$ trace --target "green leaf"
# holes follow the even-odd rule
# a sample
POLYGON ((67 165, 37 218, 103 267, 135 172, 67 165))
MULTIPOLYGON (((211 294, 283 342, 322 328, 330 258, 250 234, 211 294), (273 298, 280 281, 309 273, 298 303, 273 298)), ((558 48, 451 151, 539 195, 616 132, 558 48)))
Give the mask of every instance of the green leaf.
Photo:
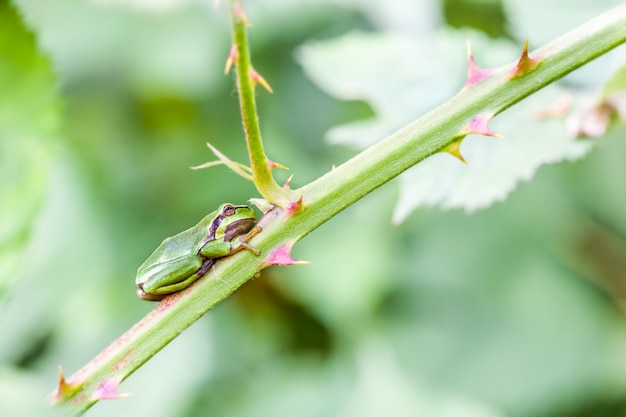
POLYGON ((0 5, 0 98, 0 297, 20 271, 21 255, 28 241, 28 237, 46 190, 51 145, 59 131, 59 104, 56 94, 55 79, 49 61, 38 51, 35 36, 25 28, 16 10, 3 1, 0 5))
POLYGON ((603 95, 605 99, 613 94, 619 91, 626 91, 626 66, 621 67, 605 85, 604 88, 603 95))
POLYGON ((560 99, 565 93, 557 87, 551 87, 525 100, 514 109, 498 116, 491 124, 492 129, 505 137, 499 139, 495 138, 469 135, 461 144, 461 154, 465 157, 467 165, 445 153, 434 155, 411 169, 400 177, 401 190, 399 202, 396 206, 393 217, 394 223, 401 223, 414 209, 424 206, 436 206, 444 209, 459 208, 471 211, 487 207, 494 202, 504 200, 520 181, 529 181, 541 165, 567 160, 574 160, 585 155, 591 147, 591 143, 574 139, 568 136, 562 119, 552 119, 538 120, 536 115, 541 108, 560 99))
POLYGON ((327 134, 327 141, 336 144, 348 144, 361 148, 366 148, 396 130, 454 94, 456 88, 462 84, 465 42, 456 36, 457 42, 448 37, 440 37, 421 44, 410 38, 393 34, 354 32, 332 40, 307 43, 298 50, 297 57, 309 77, 326 93, 343 100, 365 100, 377 113, 374 119, 351 123, 331 129, 327 134), (440 77, 432 78, 433 74, 441 70, 445 71, 440 77), (449 51, 446 55, 438 54, 439 50, 449 51))
MULTIPOLYGON (((331 41, 310 43, 300 49, 299 58, 310 78, 321 88, 333 96, 343 99, 359 99, 367 101, 376 112, 376 118, 335 127, 328 132, 328 140, 332 143, 350 144, 360 148, 365 148, 454 95, 463 85, 466 69, 464 32, 435 34, 417 39, 387 34, 369 34, 353 33, 331 41)), ((554 86, 550 92, 544 92, 508 111, 493 123, 492 129, 505 136, 505 140, 480 137, 467 137, 461 147, 461 152, 469 163, 465 165, 446 154, 435 155, 401 176, 401 196, 394 213, 394 223, 400 223, 415 209, 422 206, 437 206, 445 209, 460 208, 470 211, 485 207, 506 197, 520 180, 529 180, 540 165, 579 158, 588 151, 590 145, 567 137, 562 120, 537 121, 532 118, 535 111, 544 109, 564 94, 554 86)), ((474 35, 471 40, 478 65, 501 65, 515 58, 521 48, 501 41, 492 41, 474 35), (489 51, 489 57, 484 59, 485 51, 489 51)))

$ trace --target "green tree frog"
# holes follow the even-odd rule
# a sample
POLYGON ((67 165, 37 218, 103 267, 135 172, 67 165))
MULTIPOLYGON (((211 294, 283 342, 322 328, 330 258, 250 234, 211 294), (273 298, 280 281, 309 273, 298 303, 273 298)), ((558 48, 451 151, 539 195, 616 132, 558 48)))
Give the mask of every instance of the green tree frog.
POLYGON ((140 299, 151 301, 159 301, 167 295, 184 289, 208 271, 217 258, 228 256, 244 248, 258 255, 259 251, 255 248, 247 244, 247 241, 261 230, 258 226, 253 228, 256 217, 254 210, 247 206, 241 205, 223 204, 214 212, 206 216, 195 226, 172 237, 166 238, 138 269, 136 278, 137 294, 140 299))

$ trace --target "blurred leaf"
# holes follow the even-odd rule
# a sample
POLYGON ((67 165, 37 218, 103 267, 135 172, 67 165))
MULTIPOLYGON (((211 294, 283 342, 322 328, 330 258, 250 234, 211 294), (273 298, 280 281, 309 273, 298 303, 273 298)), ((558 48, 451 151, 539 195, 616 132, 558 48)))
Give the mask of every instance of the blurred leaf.
POLYGON ((329 41, 310 42, 298 49, 297 57, 307 75, 326 93, 343 100, 366 100, 376 112, 376 118, 332 128, 327 134, 327 141, 336 144, 348 144, 361 148, 365 148, 378 141, 452 95, 462 82, 465 54, 463 41, 455 42, 461 38, 445 36, 427 40, 422 46, 410 38, 401 35, 353 32, 329 41), (435 71, 444 71, 438 78, 431 77, 435 71), (448 53, 441 54, 442 49, 448 53))
POLYGON ((575 109, 567 118, 566 123, 568 135, 577 138, 592 137, 599 137, 604 136, 610 126, 616 122, 626 125, 626 66, 623 66, 605 83, 602 89, 601 97, 597 98, 595 93, 593 99, 589 98, 575 109))
MULTIPOLYGON (((464 44, 461 34, 442 34, 417 41, 396 35, 354 33, 335 40, 308 44, 301 48, 299 58, 307 73, 319 86, 338 98, 367 100, 377 113, 377 118, 337 127, 328 132, 329 141, 336 143, 348 143, 361 148, 367 147, 453 95, 460 87, 465 68, 464 44)), ((589 145, 567 137, 560 121, 537 123, 532 119, 532 110, 537 107, 545 106, 546 96, 542 95, 524 102, 497 119, 501 127, 491 127, 508 138, 503 140, 469 137, 462 143, 461 152, 468 162, 467 166, 445 154, 437 155, 428 159, 401 176, 401 196, 394 215, 394 223, 400 223, 415 209, 421 206, 438 206, 445 209, 464 208, 469 211, 488 206, 493 202, 504 199, 520 179, 529 180, 537 168, 543 164, 581 157, 589 149, 589 145)), ((489 42, 479 37, 473 48, 480 63, 481 51, 488 50, 490 58, 514 55, 515 47, 501 42, 489 42)), ((561 93, 557 91, 552 94, 553 99, 561 93)))
POLYGON ((438 1, 391 0, 382 2, 378 0, 333 0, 337 3, 345 6, 352 7, 364 14, 372 25, 378 29, 384 31, 390 31, 395 33, 414 34, 428 32, 439 26, 441 19, 438 1))
MULTIPOLYGON (((94 1, 71 1, 51 0, 44 3, 36 0, 16 0, 27 19, 37 28, 43 48, 54 56, 56 69, 64 86, 73 81, 87 81, 110 76, 109 85, 125 84, 135 91, 147 96, 162 94, 184 94, 190 96, 216 88, 223 77, 223 65, 229 46, 226 20, 205 3, 195 1, 171 0, 158 2, 102 0, 94 1)), ((221 14, 225 14, 226 8, 222 8, 221 14)))
POLYGON ((507 17, 501 0, 443 0, 442 3, 443 12, 449 25, 459 28, 469 27, 481 30, 492 37, 510 37, 508 26, 507 17))
POLYGON ((390 229, 388 222, 380 221, 389 217, 389 200, 384 198, 388 193, 351 208, 349 213, 342 213, 329 221, 327 225, 317 230, 314 239, 304 240, 297 245, 295 256, 300 259, 300 250, 307 255, 304 259, 311 261, 311 264, 295 267, 300 279, 292 280, 287 277, 293 273, 289 269, 277 270, 277 275, 287 278, 281 284, 284 288, 308 306, 326 325, 334 330, 339 338, 348 338, 353 330, 349 324, 355 321, 365 322, 375 315, 382 298, 397 284, 394 275, 390 273, 395 259, 395 248, 391 241, 397 230, 390 229), (342 249, 328 251, 328 245, 342 249))
MULTIPOLYGON (((508 199, 506 203, 469 217, 457 212, 448 213, 435 224, 422 224, 419 249, 405 265, 406 274, 413 277, 400 292, 406 304, 402 319, 389 324, 389 335, 402 361, 412 374, 473 398, 478 398, 517 415, 540 415, 551 407, 570 407, 600 395, 600 381, 610 384, 607 376, 625 367, 619 353, 614 353, 616 337, 624 337, 622 318, 605 299, 580 280, 573 263, 564 260, 560 253, 574 251, 577 235, 583 232, 586 219, 559 191, 559 185, 544 177, 542 182, 534 182, 508 199)), ((586 254, 572 253, 572 258, 581 259, 586 254)))
POLYGON ((604 100, 609 112, 614 112, 617 116, 617 120, 626 126, 626 66, 622 66, 616 73, 604 86, 603 95, 604 100))
MULTIPOLYGON (((171 344, 142 367, 140 371, 134 374, 120 385, 120 392, 128 392, 132 394, 127 398, 114 401, 101 401, 88 411, 87 415, 91 417, 103 417, 119 415, 161 417, 184 416, 186 410, 193 401, 198 392, 208 394, 203 390, 202 383, 212 376, 219 365, 216 360, 214 350, 215 339, 219 337, 214 330, 214 326, 197 325, 185 330, 185 337, 175 339, 171 344)), ((207 320, 203 320, 203 324, 207 324, 207 320)))
POLYGON ((56 93, 56 82, 49 61, 38 51, 35 38, 23 25, 15 9, 3 0, 0 4, 0 92, 0 177, 0 298, 13 280, 19 277, 22 259, 21 254, 28 241, 28 237, 46 190, 49 160, 51 147, 59 131, 59 103, 56 93))
MULTIPOLYGON (((305 266, 270 269, 184 333, 120 387, 133 395, 124 400, 98 403, 87 415, 185 416, 284 416, 420 415, 437 417, 584 416, 570 410, 624 397, 626 390, 624 319, 616 307, 623 296, 624 241, 626 196, 619 178, 625 178, 623 131, 611 130, 615 136, 611 144, 602 139, 588 159, 539 170, 540 179, 524 185, 507 201, 475 214, 420 210, 398 228, 388 227, 397 190, 386 186, 341 213, 297 245, 293 256, 313 262, 305 266), (591 218, 604 228, 604 235, 586 230, 591 218), (276 295, 258 288, 276 285, 276 295)), ((152 307, 134 297, 135 269, 164 237, 179 232, 223 201, 246 201, 256 191, 224 168, 200 171, 187 170, 211 157, 204 143, 210 141, 238 160, 246 159, 232 78, 221 74, 229 45, 225 3, 216 11, 195 0, 18 1, 60 74, 65 114, 63 153, 55 162, 44 210, 36 216, 23 276, 0 313, 0 415, 40 416, 41 398, 54 387, 59 362, 69 376, 152 307)), ((470 36, 478 64, 491 68, 516 59, 522 43, 493 42, 474 32, 445 32, 438 1, 380 0, 246 0, 254 60, 277 93, 258 95, 261 119, 271 155, 298 171, 296 179, 313 178, 347 156, 344 147, 324 147, 316 140, 329 126, 369 114, 345 109, 374 107, 377 118, 331 130, 329 140, 366 147, 455 94, 465 80, 465 38, 470 36), (329 93, 363 101, 349 105, 321 94, 291 61, 293 46, 305 39, 325 39, 349 28, 384 30, 394 34, 348 34, 343 51, 329 42, 310 42, 297 53, 308 75, 329 93), (358 55, 352 55, 347 40, 361 44, 358 55), (313 55, 327 50, 326 60, 315 61, 313 55), (421 35, 421 44, 401 34, 421 35)), ((530 36, 532 49, 549 27, 585 20, 605 6, 589 3, 589 16, 562 4, 560 13, 549 3, 502 0, 504 13, 524 7, 523 15, 544 22, 540 28, 531 19, 519 33, 521 12, 506 15, 520 40, 530 36)), ((468 167, 443 154, 444 163, 470 171, 484 165, 471 151, 476 142, 493 148, 492 157, 500 157, 500 146, 521 140, 508 131, 514 123, 527 123, 534 113, 522 104, 494 120, 492 127, 506 139, 470 137, 463 145, 468 167)), ((562 93, 557 88, 537 95, 537 108, 544 109, 562 93)), ((559 138, 562 130, 553 119, 531 123, 559 138)), ((533 149, 542 139, 526 124, 520 131, 533 149)), ((597 86, 604 80, 580 76, 585 85, 597 86)), ((18 219, 25 206, 16 204, 10 214, 18 219)), ((520 171, 514 159, 501 169, 520 171)), ((614 74, 615 65, 607 65, 604 72, 614 74)), ((35 162, 35 153, 20 160, 35 162)))
POLYGON ((51 409, 43 399, 42 382, 36 376, 30 373, 19 372, 8 367, 0 366, 0 407, 3 416, 20 417, 27 417, 36 416, 43 417, 66 416, 67 414, 60 409, 51 409))
POLYGON ((580 158, 588 152, 591 146, 589 142, 580 141, 568 136, 563 121, 559 119, 538 120, 534 115, 541 106, 559 99, 565 93, 557 87, 550 87, 545 91, 538 93, 518 104, 515 108, 500 115, 491 123, 492 129, 505 137, 500 139, 477 136, 469 136, 462 142, 461 152, 468 164, 464 164, 447 154, 437 154, 416 165, 400 177, 401 190, 399 202, 396 206, 393 218, 395 224, 401 223, 415 209, 422 206, 437 206, 444 209, 461 208, 470 211, 486 207, 496 201, 502 201, 516 186, 519 181, 529 181, 541 165, 580 158))
POLYGON ((605 97, 610 95, 618 91, 622 91, 626 90, 626 66, 621 67, 605 85, 603 93, 605 97))
POLYGON ((348 416, 356 415, 374 417, 388 414, 396 416, 434 416, 457 417, 495 417, 504 415, 489 406, 457 394, 451 394, 433 387, 426 386, 416 380, 406 373, 403 366, 406 362, 400 362, 394 353, 388 341, 382 338, 370 340, 364 340, 357 355, 357 369, 354 383, 348 393, 342 414, 348 416))
POLYGON ((295 415, 309 417, 347 417, 352 416, 375 417, 386 415, 402 417, 425 416, 448 417, 500 417, 505 416, 487 404, 418 382, 410 377, 394 355, 387 341, 374 337, 364 337, 360 344, 354 347, 356 351, 338 355, 331 361, 320 362, 309 358, 297 361, 287 359, 264 363, 250 373, 250 377, 243 379, 235 392, 228 392, 222 387, 215 386, 202 401, 203 406, 198 408, 198 415, 224 415, 242 417, 262 416, 287 417, 295 415), (230 400, 218 401, 225 397, 230 400))
MULTIPOLYGON (((596 1, 580 0, 555 0, 547 2, 542 0, 503 0, 504 6, 508 12, 512 35, 521 42, 528 40, 531 50, 540 46, 556 38, 562 34, 614 7, 624 2, 620 0, 600 0, 596 1)), ((565 77, 564 81, 579 86, 595 89, 599 88, 614 72, 618 67, 626 64, 626 49, 618 48, 608 54, 601 56, 565 77)))
POLYGON ((470 38, 478 63, 482 66, 495 66, 516 58, 521 48, 504 41, 491 41, 479 33, 459 31, 442 31, 422 35, 418 38, 391 33, 370 33, 354 32, 331 40, 308 42, 297 50, 297 58, 307 75, 316 85, 327 93, 342 100, 366 100, 377 114, 374 119, 351 123, 331 129, 326 136, 330 143, 349 144, 361 149, 365 148, 429 111, 457 93, 465 81, 466 73, 466 40, 470 38))
POLYGON ((112 6, 112 5, 129 7, 129 8, 144 12, 161 13, 172 12, 191 4, 196 0, 160 0, 156 1, 152 0, 93 0, 93 3, 112 6))
POLYGON ((594 17, 622 3, 622 0, 599 0, 591 2, 587 0, 555 0, 547 2, 542 0, 503 0, 504 7, 508 12, 513 34, 520 40, 528 39, 531 45, 539 46, 555 38, 594 17))

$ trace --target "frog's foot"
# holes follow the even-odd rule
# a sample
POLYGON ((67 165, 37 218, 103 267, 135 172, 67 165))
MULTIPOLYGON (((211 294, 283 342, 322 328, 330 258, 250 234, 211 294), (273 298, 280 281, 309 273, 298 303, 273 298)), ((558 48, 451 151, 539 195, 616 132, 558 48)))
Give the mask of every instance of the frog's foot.
POLYGON ((148 294, 144 292, 143 287, 143 283, 139 283, 138 286, 136 293, 139 298, 146 301, 160 301, 168 294, 148 294))
POLYGON ((260 226, 256 225, 251 229, 251 230, 240 238, 241 241, 243 242, 247 242, 253 237, 258 234, 262 231, 262 228, 260 226))
POLYGON ((258 234, 263 230, 259 225, 253 227, 248 233, 244 235, 239 238, 239 244, 240 248, 245 249, 253 253, 257 256, 260 254, 260 250, 252 246, 247 243, 251 238, 258 234))

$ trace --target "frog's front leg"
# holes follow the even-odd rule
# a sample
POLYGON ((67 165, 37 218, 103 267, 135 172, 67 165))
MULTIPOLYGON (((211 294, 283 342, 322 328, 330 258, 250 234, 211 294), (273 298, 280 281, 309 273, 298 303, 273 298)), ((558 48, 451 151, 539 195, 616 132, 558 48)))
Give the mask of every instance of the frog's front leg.
POLYGON ((138 279, 136 283, 138 287, 137 294, 141 299, 152 301, 158 301, 168 294, 179 291, 188 286, 201 275, 197 273, 203 267, 203 259, 196 254, 183 256, 163 263, 156 263, 141 273, 142 279, 138 279))
POLYGON ((225 241, 213 240, 208 242, 199 250, 198 254, 208 258, 215 258, 227 256, 243 249, 247 250, 258 256, 260 252, 258 249, 252 246, 247 243, 251 238, 262 231, 261 227, 255 226, 254 228, 244 235, 239 236, 231 241, 225 241))

